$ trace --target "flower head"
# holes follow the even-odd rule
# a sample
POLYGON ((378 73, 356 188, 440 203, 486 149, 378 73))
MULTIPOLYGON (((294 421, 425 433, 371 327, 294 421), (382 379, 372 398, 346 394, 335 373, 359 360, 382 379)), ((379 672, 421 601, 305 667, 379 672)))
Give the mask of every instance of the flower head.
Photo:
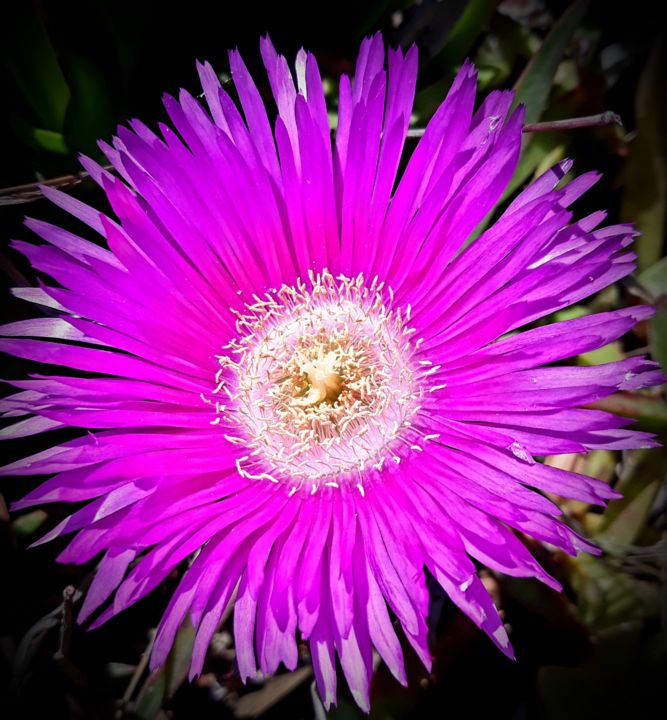
POLYGON ((515 168, 521 145, 522 108, 512 110, 512 92, 493 92, 475 112, 475 71, 466 63, 396 181, 413 102, 417 63, 416 50, 386 52, 380 35, 363 41, 353 81, 342 76, 334 150, 319 71, 313 56, 301 51, 296 58, 296 85, 287 63, 265 38, 260 46, 278 111, 274 126, 238 52, 229 53, 239 108, 207 65, 198 66, 208 110, 186 92, 164 101, 173 126, 159 125, 160 136, 136 120, 102 149, 115 170, 113 175, 86 157, 81 162, 108 195, 116 220, 46 186, 43 193, 102 237, 95 243, 36 219, 26 222, 47 244, 15 244, 54 284, 15 293, 60 315, 4 325, 2 351, 76 371, 12 382, 20 390, 2 403, 10 416, 27 416, 3 432, 13 438, 70 426, 88 431, 77 438, 5 467, 3 473, 54 475, 16 506, 59 501, 87 502, 40 541, 75 532, 60 561, 84 563, 104 554, 79 616, 97 626, 146 595, 184 560, 192 559, 160 623, 152 653, 153 666, 164 662, 179 626, 189 617, 196 630, 191 675, 200 674, 211 637, 236 591, 233 622, 239 671, 243 678, 297 664, 297 634, 309 641, 318 687, 327 707, 336 697, 336 655, 357 703, 368 709, 373 647, 401 683, 406 678, 396 624, 428 668, 426 571, 507 656, 513 655, 505 627, 476 573, 475 560, 508 575, 535 577, 558 588, 512 531, 519 531, 571 554, 596 549, 558 518, 559 509, 541 490, 601 505, 617 494, 600 481, 535 462, 535 456, 652 444, 650 436, 624 428, 628 421, 584 406, 619 389, 644 387, 663 380, 655 365, 640 356, 591 368, 551 364, 601 346, 621 336, 652 309, 639 306, 513 332, 597 291, 632 271, 632 227, 600 227, 604 212, 574 222, 569 206, 597 180, 592 172, 560 186, 571 163, 560 163, 523 191, 495 223, 466 248, 465 241, 498 200, 515 168))

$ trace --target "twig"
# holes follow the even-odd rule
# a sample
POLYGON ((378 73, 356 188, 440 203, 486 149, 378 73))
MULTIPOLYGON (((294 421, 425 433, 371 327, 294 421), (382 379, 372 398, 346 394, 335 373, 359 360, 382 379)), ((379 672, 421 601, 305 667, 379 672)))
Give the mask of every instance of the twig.
POLYGON ((70 585, 64 588, 62 595, 63 599, 61 615, 59 648, 56 654, 56 660, 64 660, 68 658, 71 640, 73 621, 73 603, 75 598, 76 592, 75 588, 70 585))
MULTIPOLYGON (((584 128, 611 125, 616 125, 623 127, 622 121, 619 115, 611 111, 605 111, 605 112, 595 115, 544 122, 523 125, 522 131, 525 133, 574 130, 584 128)), ((407 131, 407 138, 421 138, 424 134, 425 128, 412 128, 407 131)))
POLYGON ((615 125, 623 127, 622 121, 619 115, 611 111, 607 111, 602 113, 595 115, 544 122, 528 124, 524 125, 522 131, 525 133, 557 131, 566 131, 598 126, 615 125))
POLYGON ((88 176, 87 172, 83 171, 79 173, 58 177, 38 183, 31 183, 4 188, 0 189, 0 206, 9 205, 21 204, 34 201, 43 197, 39 187, 41 185, 45 185, 59 189, 72 187, 77 185, 88 176))
POLYGON ((78 591, 72 586, 66 586, 62 593, 63 601, 60 610, 60 629, 59 646, 53 657, 54 661, 68 678, 80 687, 88 687, 88 680, 84 674, 73 664, 69 658, 69 653, 74 622, 73 609, 73 604, 80 598, 82 593, 78 591))
MULTIPOLYGON (((81 171, 76 173, 62 176, 38 182, 30 183, 4 188, 0 188, 0 206, 20 204, 34 201, 43 198, 40 188, 40 184, 59 189, 68 189, 79 184, 84 180, 89 177, 89 173, 85 171, 81 171)), ((112 165, 106 165, 102 167, 109 171, 113 171, 112 165)))
POLYGON ((128 685, 120 701, 120 707, 121 713, 126 708, 137 688, 138 684, 148 665, 155 637, 155 632, 151 631, 149 641, 135 669, 128 685))

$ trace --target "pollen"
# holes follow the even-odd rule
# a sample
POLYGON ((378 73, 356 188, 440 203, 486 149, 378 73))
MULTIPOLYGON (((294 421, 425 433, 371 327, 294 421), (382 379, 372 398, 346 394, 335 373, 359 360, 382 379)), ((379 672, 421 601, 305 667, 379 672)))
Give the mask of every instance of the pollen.
POLYGON ((367 285, 362 274, 352 278, 324 271, 267 293, 264 297, 255 296, 236 317, 237 336, 218 357, 220 368, 216 375, 216 391, 225 393, 229 400, 222 408, 222 428, 243 440, 247 452, 237 464, 240 473, 248 477, 263 477, 314 493, 321 487, 354 489, 382 470, 385 462, 413 451, 424 438, 417 436, 411 422, 429 385, 422 381, 424 366, 416 357, 412 328, 405 324, 411 313, 395 309, 393 292, 376 278, 367 285))
POLYGON ((325 343, 322 343, 318 349, 317 358, 305 360, 300 369, 304 376, 308 386, 307 391, 303 397, 294 399, 292 403, 295 406, 308 407, 324 402, 332 404, 337 400, 342 390, 343 382, 339 368, 343 359, 334 351, 324 352, 325 343))

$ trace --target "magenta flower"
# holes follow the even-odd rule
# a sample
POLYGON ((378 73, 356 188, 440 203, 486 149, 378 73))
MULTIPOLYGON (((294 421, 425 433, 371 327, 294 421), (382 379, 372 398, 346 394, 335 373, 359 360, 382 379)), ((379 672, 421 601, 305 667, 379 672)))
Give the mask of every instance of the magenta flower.
POLYGON ((603 211, 573 223, 569 206, 598 179, 592 172, 558 188, 571 163, 561 163, 524 190, 491 228, 463 250, 466 239, 499 199, 516 166, 521 144, 522 108, 511 111, 512 92, 492 92, 475 112, 475 71, 466 63, 396 182, 416 85, 417 50, 386 52, 379 35, 362 42, 354 79, 342 76, 334 150, 319 72, 313 56, 301 51, 296 60, 296 87, 286 61, 265 38, 260 46, 279 114, 273 131, 262 100, 237 51, 229 54, 240 111, 207 65, 198 66, 209 112, 188 93, 164 101, 174 128, 160 124, 161 138, 136 120, 101 147, 116 171, 113 175, 86 157, 82 164, 105 190, 117 220, 47 186, 43 194, 102 236, 100 245, 38 220, 26 222, 48 245, 15 244, 37 270, 54 278, 54 285, 14 290, 16 295, 61 314, 3 326, 0 349, 13 355, 82 372, 30 376, 3 405, 9 416, 26 416, 4 432, 12 439, 63 427, 83 428, 81 437, 7 466, 3 473, 54 475, 15 506, 88 501, 39 542, 75 532, 59 561, 85 564, 104 553, 78 618, 98 626, 147 594, 184 560, 191 560, 158 628, 151 665, 164 663, 179 625, 189 616, 196 632, 190 675, 201 673, 209 641, 237 590, 233 620, 238 667, 242 678, 297 665, 297 634, 308 640, 318 686, 326 707, 336 699, 336 654, 357 704, 368 710, 373 647, 402 684, 407 679, 392 616, 428 668, 426 570, 507 656, 513 655, 504 625, 476 573, 474 560, 507 575, 532 576, 558 588, 514 534, 515 529, 571 554, 597 549, 558 519, 560 509, 539 490, 602 505, 617 494, 603 482, 536 462, 533 456, 652 445, 651 436, 624 428, 630 421, 583 406, 620 389, 642 388, 664 379, 654 364, 639 356, 595 367, 548 365, 616 340, 653 310, 641 306, 513 332, 606 287, 633 270, 631 226, 600 227, 603 211))

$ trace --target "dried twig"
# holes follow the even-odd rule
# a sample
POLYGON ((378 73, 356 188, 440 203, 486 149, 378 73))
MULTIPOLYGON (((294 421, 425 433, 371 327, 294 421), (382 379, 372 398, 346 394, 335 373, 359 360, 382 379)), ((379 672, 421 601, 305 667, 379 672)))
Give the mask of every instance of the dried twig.
POLYGON ((88 687, 88 680, 84 674, 72 663, 69 657, 69 653, 74 622, 73 604, 81 598, 82 593, 72 586, 68 586, 64 588, 62 596, 63 600, 60 610, 60 623, 59 646, 53 657, 55 662, 60 668, 63 673, 73 682, 80 687, 88 687))
MULTIPOLYGON (((0 188, 0 206, 21 204, 41 199, 43 196, 39 186, 47 186, 59 189, 69 189, 76 186, 89 177, 89 173, 85 171, 81 171, 76 173, 62 176, 38 182, 29 183, 5 188, 0 188)), ((111 172, 115 172, 113 166, 104 164, 103 169, 111 172)))
MULTIPOLYGON (((596 115, 585 116, 545 122, 527 124, 521 129, 525 133, 560 131, 566 131, 599 126, 614 125, 623 126, 620 116, 612 111, 607 111, 596 115)), ((421 138, 424 134, 425 128, 410 128, 407 133, 407 138, 421 138)))
POLYGON ((39 186, 44 185, 61 189, 68 189, 81 183, 81 182, 90 175, 85 170, 75 174, 67 175, 39 182, 24 184, 0 189, 0 206, 21 204, 34 201, 43 197, 39 186))
MULTIPOLYGON (((73 625, 73 603, 77 594, 75 588, 69 584, 63 591, 63 598, 60 627, 60 635, 59 648, 56 654, 56 659, 67 659, 71 642, 72 629, 73 625)), ((79 592, 78 597, 81 597, 79 592)))
POLYGON ((528 124, 524 125, 522 131, 526 133, 575 130, 585 128, 612 125, 623 127, 622 121, 619 115, 611 111, 608 111, 595 115, 544 122, 528 124))
POLYGON ((124 712, 135 692, 139 682, 148 666, 149 661, 155 637, 155 631, 151 630, 149 641, 133 673, 129 683, 119 703, 119 712, 116 717, 122 717, 124 712))

